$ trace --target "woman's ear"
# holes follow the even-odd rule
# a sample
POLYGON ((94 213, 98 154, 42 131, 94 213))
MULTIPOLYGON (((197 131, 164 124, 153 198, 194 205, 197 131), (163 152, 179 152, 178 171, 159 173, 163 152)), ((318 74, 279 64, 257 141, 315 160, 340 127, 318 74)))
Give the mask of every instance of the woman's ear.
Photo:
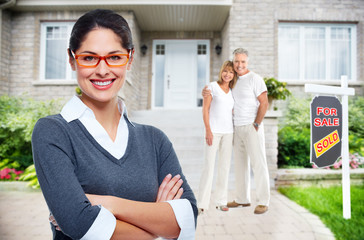
POLYGON ((70 49, 68 48, 67 50, 69 58, 69 63, 71 67, 72 70, 75 71, 76 71, 76 61, 72 54, 70 49))
POLYGON ((134 57, 134 51, 135 51, 133 48, 130 52, 130 55, 127 67, 127 70, 130 70, 131 69, 131 65, 133 61, 134 57))

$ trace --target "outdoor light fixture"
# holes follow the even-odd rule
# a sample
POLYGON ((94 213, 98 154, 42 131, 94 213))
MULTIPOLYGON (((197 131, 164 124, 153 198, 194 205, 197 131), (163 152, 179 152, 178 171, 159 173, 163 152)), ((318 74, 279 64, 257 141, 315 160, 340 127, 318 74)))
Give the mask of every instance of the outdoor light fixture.
POLYGON ((220 55, 222 50, 222 46, 219 44, 218 43, 215 47, 215 51, 217 55, 220 55))
POLYGON ((145 44, 141 46, 141 51, 142 55, 145 55, 147 51, 147 47, 145 44))

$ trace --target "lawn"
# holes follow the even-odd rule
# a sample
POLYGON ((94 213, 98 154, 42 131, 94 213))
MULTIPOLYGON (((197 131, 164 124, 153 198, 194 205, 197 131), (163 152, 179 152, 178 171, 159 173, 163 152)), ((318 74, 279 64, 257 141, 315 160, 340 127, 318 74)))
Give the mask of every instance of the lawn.
POLYGON ((312 213, 320 217, 321 221, 334 233, 336 240, 364 240, 364 185, 358 186, 351 186, 351 219, 347 220, 343 218, 342 201, 342 186, 324 188, 320 187, 294 187, 280 188, 279 191, 295 202, 304 207, 312 213))

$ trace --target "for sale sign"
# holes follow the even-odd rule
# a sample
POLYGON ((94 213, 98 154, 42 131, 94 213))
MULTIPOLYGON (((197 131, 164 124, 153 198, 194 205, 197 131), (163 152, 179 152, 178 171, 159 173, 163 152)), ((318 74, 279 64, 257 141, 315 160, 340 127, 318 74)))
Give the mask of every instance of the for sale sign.
POLYGON ((340 102, 336 97, 326 96, 317 96, 312 100, 311 107, 311 163, 314 163, 318 167, 332 166, 341 155, 342 121, 342 106, 340 102))

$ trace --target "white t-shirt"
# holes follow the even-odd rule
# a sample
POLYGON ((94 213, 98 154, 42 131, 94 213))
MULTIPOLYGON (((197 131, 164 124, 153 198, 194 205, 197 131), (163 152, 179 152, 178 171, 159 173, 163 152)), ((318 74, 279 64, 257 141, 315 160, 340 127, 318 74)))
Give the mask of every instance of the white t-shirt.
POLYGON ((234 126, 240 126, 245 125, 253 123, 256 117, 258 109, 260 104, 257 97, 267 90, 265 83, 262 77, 255 73, 251 71, 246 74, 239 77, 235 86, 232 91, 232 94, 235 101, 234 110, 234 126))
POLYGON ((232 112, 234 105, 234 100, 230 88, 228 93, 225 93, 218 84, 217 82, 211 82, 208 86, 208 88, 211 92, 212 98, 209 114, 209 120, 212 133, 233 133, 233 127, 232 112))

